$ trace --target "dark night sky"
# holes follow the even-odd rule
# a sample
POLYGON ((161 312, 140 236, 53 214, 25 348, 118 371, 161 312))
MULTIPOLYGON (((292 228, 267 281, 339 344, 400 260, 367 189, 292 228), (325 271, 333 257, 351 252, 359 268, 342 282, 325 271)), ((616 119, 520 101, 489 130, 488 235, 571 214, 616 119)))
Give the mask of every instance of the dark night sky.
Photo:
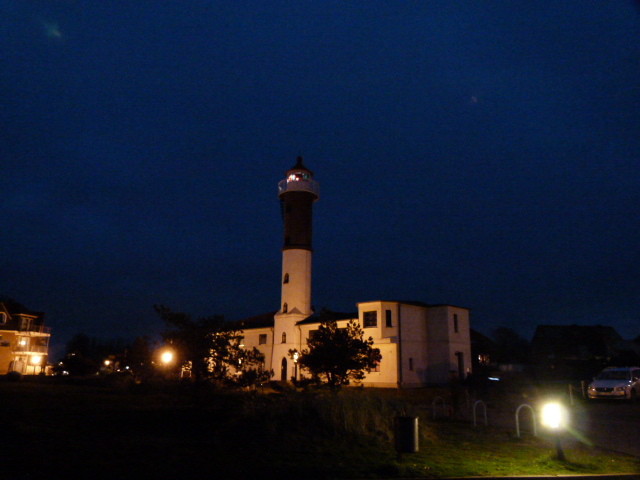
POLYGON ((0 5, 0 208, 3 224, 0 240, 0 292, 45 313, 59 346, 77 332, 109 338, 155 333, 163 327, 152 306, 159 303, 198 315, 221 313, 231 320, 278 309, 282 229, 276 185, 301 153, 322 187, 314 219, 314 305, 353 312, 357 301, 396 299, 462 305, 472 309, 472 326, 486 333, 501 325, 513 327, 529 339, 536 324, 608 324, 629 339, 640 334, 640 3, 629 1, 578 0, 554 2, 506 1, 209 1, 1 0, 0 5))

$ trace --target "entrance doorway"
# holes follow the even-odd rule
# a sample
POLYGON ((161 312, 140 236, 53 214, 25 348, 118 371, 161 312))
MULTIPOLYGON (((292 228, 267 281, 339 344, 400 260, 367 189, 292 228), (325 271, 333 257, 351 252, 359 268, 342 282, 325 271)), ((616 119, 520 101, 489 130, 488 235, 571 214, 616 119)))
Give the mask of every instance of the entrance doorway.
POLYGON ((281 380, 282 382, 286 382, 288 380, 287 375, 287 362, 286 358, 283 357, 281 365, 281 380))

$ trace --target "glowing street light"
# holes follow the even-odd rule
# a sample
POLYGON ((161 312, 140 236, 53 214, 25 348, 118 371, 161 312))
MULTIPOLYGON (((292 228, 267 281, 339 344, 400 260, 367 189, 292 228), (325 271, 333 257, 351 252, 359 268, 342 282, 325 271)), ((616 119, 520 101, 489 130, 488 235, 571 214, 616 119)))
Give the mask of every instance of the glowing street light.
POLYGON ((42 365, 43 357, 40 355, 34 355, 30 357, 29 362, 33 367, 34 376, 36 373, 36 369, 39 365, 40 367, 40 372, 42 372, 42 365))
POLYGON ((161 353, 160 358, 160 360, 162 364, 166 367, 174 361, 174 353, 170 350, 165 350, 161 353))
POLYGON ((294 370, 294 380, 297 381, 298 373, 298 360, 300 355, 298 351, 296 349, 293 354, 294 370))
POLYGON ((549 402, 551 403, 544 404, 541 411, 541 421, 542 425, 550 430, 554 433, 555 437, 557 456, 558 460, 565 461, 566 459, 561 444, 560 433, 566 428, 568 415, 564 406, 557 402, 549 402))

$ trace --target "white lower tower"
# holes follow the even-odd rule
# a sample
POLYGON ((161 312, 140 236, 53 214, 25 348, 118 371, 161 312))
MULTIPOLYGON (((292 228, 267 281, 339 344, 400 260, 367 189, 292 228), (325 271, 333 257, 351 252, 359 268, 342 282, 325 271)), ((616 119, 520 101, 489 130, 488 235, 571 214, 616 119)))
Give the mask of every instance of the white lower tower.
POLYGON ((287 381, 299 374, 289 351, 294 350, 300 351, 304 346, 300 337, 300 330, 296 323, 313 314, 311 302, 312 268, 312 205, 319 197, 319 186, 313 178, 313 173, 303 165, 302 157, 298 157, 296 165, 286 172, 286 178, 279 182, 278 186, 284 224, 284 240, 282 252, 281 302, 279 311, 275 314, 272 363, 271 367, 275 373, 275 380, 287 381))

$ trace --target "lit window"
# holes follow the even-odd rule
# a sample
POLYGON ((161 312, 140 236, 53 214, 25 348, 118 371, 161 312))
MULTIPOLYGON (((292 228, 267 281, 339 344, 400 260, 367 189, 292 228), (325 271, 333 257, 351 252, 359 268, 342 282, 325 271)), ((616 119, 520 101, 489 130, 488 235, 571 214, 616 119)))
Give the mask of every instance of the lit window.
POLYGON ((363 312, 363 323, 365 328, 372 327, 376 327, 377 325, 377 311, 371 311, 367 312, 363 312))
POLYGON ((385 310, 386 323, 386 327, 392 327, 392 314, 391 310, 385 310))
POLYGON ((262 345, 267 343, 267 334, 259 334, 259 345, 262 345))

